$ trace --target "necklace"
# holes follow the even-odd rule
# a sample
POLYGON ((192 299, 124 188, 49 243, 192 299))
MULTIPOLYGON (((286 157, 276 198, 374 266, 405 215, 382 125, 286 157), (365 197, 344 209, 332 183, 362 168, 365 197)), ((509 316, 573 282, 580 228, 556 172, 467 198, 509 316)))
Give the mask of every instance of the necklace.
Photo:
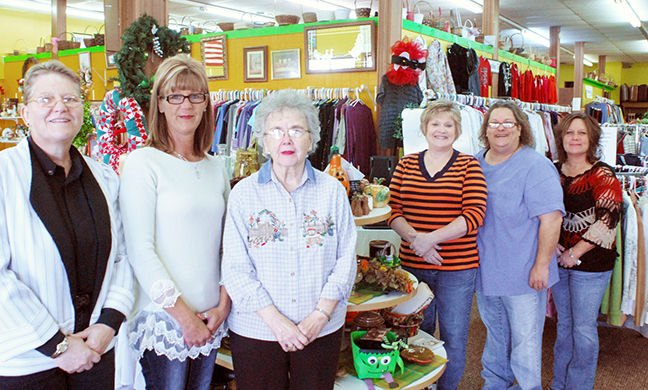
POLYGON ((196 163, 192 162, 187 159, 181 154, 175 151, 172 152, 177 155, 180 159, 186 162, 191 164, 195 170, 197 178, 200 178, 200 173, 198 169, 197 162, 196 163))

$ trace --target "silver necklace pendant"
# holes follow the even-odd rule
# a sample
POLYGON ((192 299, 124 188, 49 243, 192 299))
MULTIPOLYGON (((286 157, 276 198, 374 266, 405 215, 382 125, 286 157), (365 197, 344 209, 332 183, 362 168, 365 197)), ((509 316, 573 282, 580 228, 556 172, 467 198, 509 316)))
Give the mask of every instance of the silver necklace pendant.
POLYGON ((181 154, 175 151, 173 151, 180 159, 192 165, 196 173, 197 178, 200 178, 200 173, 198 169, 197 162, 192 162, 187 159, 181 154))

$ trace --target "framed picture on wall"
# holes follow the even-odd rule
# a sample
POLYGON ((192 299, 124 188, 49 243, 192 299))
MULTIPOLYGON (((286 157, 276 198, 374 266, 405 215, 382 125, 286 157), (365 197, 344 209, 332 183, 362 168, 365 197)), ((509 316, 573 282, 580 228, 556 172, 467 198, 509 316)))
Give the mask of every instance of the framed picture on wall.
POLYGON ((244 82, 264 82, 268 81, 267 60, 267 46, 257 46, 255 47, 247 47, 243 48, 244 64, 244 82))
POLYGON ((207 75, 209 80, 228 80, 227 53, 227 41, 225 33, 201 38, 200 40, 201 50, 201 56, 202 62, 205 67, 207 75))
POLYGON ((106 50, 105 54, 106 62, 106 68, 116 68, 115 56, 116 52, 117 51, 110 51, 106 50))
POLYGON ((271 51, 271 70, 272 80, 289 79, 297 79, 301 78, 301 63, 300 49, 290 49, 284 50, 271 51))
POLYGON ((370 71, 376 71, 376 25, 374 20, 365 20, 363 21, 321 25, 304 26, 305 51, 305 73, 328 73, 370 71))

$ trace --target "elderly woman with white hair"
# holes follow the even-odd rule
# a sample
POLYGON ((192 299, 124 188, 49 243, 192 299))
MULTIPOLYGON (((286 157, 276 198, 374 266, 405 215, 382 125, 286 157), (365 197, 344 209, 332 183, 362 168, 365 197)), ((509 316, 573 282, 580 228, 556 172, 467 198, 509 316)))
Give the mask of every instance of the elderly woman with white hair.
POLYGON ((229 199, 224 236, 224 250, 222 266, 223 282, 232 299, 232 308, 228 321, 230 332, 232 354, 238 389, 333 389, 347 303, 356 273, 355 246, 356 230, 345 189, 338 180, 313 168, 307 158, 320 138, 317 110, 305 96, 293 90, 284 90, 266 97, 257 110, 253 127, 259 143, 271 158, 260 170, 235 186, 229 199))

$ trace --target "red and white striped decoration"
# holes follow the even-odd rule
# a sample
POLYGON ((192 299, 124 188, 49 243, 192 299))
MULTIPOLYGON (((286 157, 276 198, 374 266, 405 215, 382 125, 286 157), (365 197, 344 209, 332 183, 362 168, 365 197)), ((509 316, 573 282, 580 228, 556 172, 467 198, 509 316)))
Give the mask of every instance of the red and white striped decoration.
POLYGON ((223 66, 223 46, 221 41, 215 41, 213 42, 205 42, 205 62, 206 66, 216 67, 217 66, 223 66))

